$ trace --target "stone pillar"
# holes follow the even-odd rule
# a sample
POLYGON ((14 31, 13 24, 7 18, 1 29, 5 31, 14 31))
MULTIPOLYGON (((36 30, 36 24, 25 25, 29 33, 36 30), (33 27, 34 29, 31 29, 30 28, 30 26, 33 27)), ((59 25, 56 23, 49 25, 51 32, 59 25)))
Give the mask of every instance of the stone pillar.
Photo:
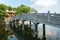
POLYGON ((23 20, 22 23, 22 40, 24 40, 24 33, 25 35, 24 26, 24 21, 26 20, 23 20))
POLYGON ((24 30, 24 19, 22 22, 22 30, 24 30))
POLYGON ((15 20, 15 27, 17 34, 19 31, 18 24, 18 20, 15 20))
POLYGON ((12 26, 12 22, 9 23, 10 28, 12 28, 13 24, 12 26))
POLYGON ((13 31, 17 32, 16 31, 16 20, 14 20, 13 23, 13 31))
POLYGON ((30 34, 31 32, 31 20, 30 22, 30 34))
POLYGON ((29 27, 30 25, 30 40, 31 40, 31 21, 29 21, 30 23, 29 27))
POLYGON ((9 25, 12 30, 13 24, 12 20, 9 25))
POLYGON ((54 14, 56 17, 56 12, 54 14))
POLYGON ((35 37, 36 39, 34 40, 38 40, 38 24, 40 23, 35 23, 35 37))
POLYGON ((11 22, 12 26, 11 28, 13 29, 14 25, 14 21, 11 22))
POLYGON ((46 40, 45 28, 45 24, 43 24, 43 36, 42 40, 46 40))
POLYGON ((48 22, 50 22, 50 11, 48 11, 48 22))
POLYGON ((54 14, 55 19, 54 20, 55 24, 57 22, 55 21, 57 17, 56 16, 56 11, 54 14))
POLYGON ((18 25, 18 20, 15 20, 15 26, 17 29, 18 25))

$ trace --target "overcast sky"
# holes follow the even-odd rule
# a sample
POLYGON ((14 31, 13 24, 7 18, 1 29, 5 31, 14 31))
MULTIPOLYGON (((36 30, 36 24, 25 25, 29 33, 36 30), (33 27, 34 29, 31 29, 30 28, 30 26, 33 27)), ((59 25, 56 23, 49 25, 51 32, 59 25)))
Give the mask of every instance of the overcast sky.
POLYGON ((27 5, 25 6, 29 6, 35 9, 39 12, 46 12, 50 10, 51 12, 55 12, 60 13, 60 0, 0 0, 0 5, 2 3, 3 4, 10 5, 8 6, 16 7, 22 4, 27 5))

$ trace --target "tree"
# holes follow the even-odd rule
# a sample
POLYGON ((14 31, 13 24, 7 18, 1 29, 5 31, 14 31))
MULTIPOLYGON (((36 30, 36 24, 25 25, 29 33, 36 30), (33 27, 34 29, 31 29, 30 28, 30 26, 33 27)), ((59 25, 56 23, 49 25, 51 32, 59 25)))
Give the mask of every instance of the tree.
POLYGON ((0 10, 4 10, 3 11, 7 10, 7 6, 3 4, 0 4, 0 10))
POLYGON ((14 6, 13 11, 16 11, 16 8, 14 6))
POLYGON ((6 31, 5 32, 5 27, 3 23, 1 26, 0 24, 0 40, 8 40, 8 35, 6 31))
POLYGON ((32 8, 30 8, 30 13, 37 13, 37 10, 36 10, 32 8))
POLYGON ((35 9, 28 7, 22 4, 22 5, 17 7, 16 10, 16 14, 28 13, 30 13, 31 8, 34 12, 37 12, 35 9))
POLYGON ((8 10, 12 10, 13 8, 10 6, 8 6, 8 10))
POLYGON ((6 15, 7 15, 5 11, 1 10, 0 11, 0 19, 4 19, 6 15))
POLYGON ((7 6, 3 4, 0 4, 0 19, 5 19, 3 18, 7 15, 6 14, 5 10, 7 10, 7 6))
POLYGON ((22 6, 17 7, 16 12, 20 14, 24 13, 28 13, 30 10, 30 8, 24 5, 20 5, 22 6))

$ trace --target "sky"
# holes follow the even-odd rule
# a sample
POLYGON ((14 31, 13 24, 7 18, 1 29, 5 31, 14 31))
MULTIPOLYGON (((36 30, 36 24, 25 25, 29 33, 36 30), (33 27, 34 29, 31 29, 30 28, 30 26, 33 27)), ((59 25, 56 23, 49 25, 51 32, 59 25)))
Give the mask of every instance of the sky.
POLYGON ((37 10, 39 13, 44 12, 48 12, 49 11, 54 13, 55 12, 60 13, 60 0, 0 0, 0 4, 5 4, 9 6, 16 7, 22 4, 23 4, 27 6, 31 7, 37 10))

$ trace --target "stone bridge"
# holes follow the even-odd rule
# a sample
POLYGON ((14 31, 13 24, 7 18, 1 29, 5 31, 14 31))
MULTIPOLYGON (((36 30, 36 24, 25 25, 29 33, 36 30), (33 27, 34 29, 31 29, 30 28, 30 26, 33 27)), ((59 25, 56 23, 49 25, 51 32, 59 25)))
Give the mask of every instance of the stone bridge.
MULTIPOLYGON (((22 22, 23 27, 22 25, 23 28, 21 29, 24 29, 24 21, 29 21, 30 23, 30 25, 32 21, 35 25, 35 37, 38 38, 38 26, 36 26, 40 23, 44 24, 43 25, 43 40, 45 39, 46 40, 45 31, 45 24, 49 25, 60 28, 60 14, 56 13, 50 13, 48 10, 48 13, 32 13, 24 14, 20 14, 11 18, 10 23, 12 26, 13 28, 13 22, 14 22, 16 27, 18 27, 18 21, 21 20, 22 22)), ((31 29, 31 25, 30 26, 31 29)), ((37 39, 36 38, 36 40, 37 40, 37 39)))

